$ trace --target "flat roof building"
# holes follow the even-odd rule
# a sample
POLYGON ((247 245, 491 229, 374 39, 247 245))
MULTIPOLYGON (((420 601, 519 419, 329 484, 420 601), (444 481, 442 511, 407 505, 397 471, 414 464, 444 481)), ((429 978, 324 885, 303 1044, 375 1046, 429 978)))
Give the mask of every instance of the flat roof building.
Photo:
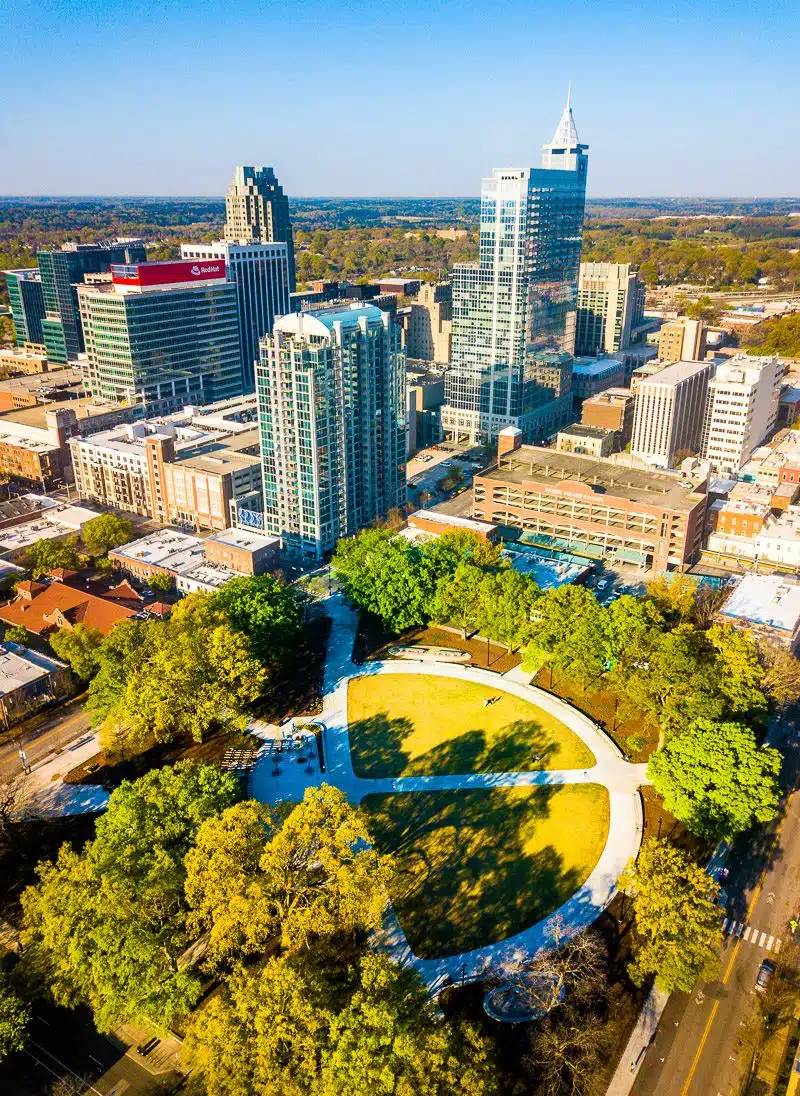
POLYGON ((704 529, 707 500, 705 482, 687 487, 674 476, 631 469, 606 461, 519 444, 519 437, 508 439, 515 446, 501 451, 496 465, 474 477, 473 517, 521 530, 523 541, 538 546, 663 571, 674 567, 682 569, 693 562, 699 553, 704 529))
POLYGON ((663 324, 659 331, 658 342, 658 357, 661 361, 671 363, 683 361, 701 361, 705 355, 705 326, 702 320, 698 320, 681 317, 663 324))
POLYGON ((76 287, 87 354, 83 384, 93 397, 141 404, 144 414, 166 414, 190 403, 207 403, 240 395, 243 391, 237 285, 227 279, 224 260, 114 264, 109 282, 76 287))
POLYGON ((585 262, 580 264, 576 337, 576 354, 594 356, 602 352, 613 354, 629 345, 633 331, 642 324, 646 285, 638 278, 638 269, 627 263, 585 262))
POLYGON ((17 347, 23 347, 26 343, 43 344, 44 338, 42 324, 45 314, 44 297, 41 278, 38 267, 9 270, 3 271, 11 309, 17 347))
POLYGON ((718 366, 708 386, 703 428, 702 457, 716 474, 738 473, 755 451, 775 430, 779 408, 781 381, 786 371, 784 365, 775 357, 740 354, 718 366))
POLYGON ((613 387, 596 394, 583 401, 581 409, 581 421, 583 425, 614 431, 617 435, 617 443, 619 450, 623 449, 632 436, 635 399, 630 389, 613 387))
POLYGON ((688 361, 681 361, 637 382, 635 391, 636 397, 631 452, 647 463, 663 469, 672 468, 683 451, 684 455, 698 452, 701 444, 706 397, 709 380, 715 370, 713 364, 688 361))
POLYGON ((736 626, 745 628, 796 652, 800 643, 800 585, 794 580, 777 576, 747 574, 743 577, 725 604, 720 614, 723 620, 736 626))
POLYGON ((0 719, 4 728, 8 728, 18 723, 32 713, 56 699, 67 694, 71 683, 70 671, 65 663, 16 643, 0 644, 0 719))

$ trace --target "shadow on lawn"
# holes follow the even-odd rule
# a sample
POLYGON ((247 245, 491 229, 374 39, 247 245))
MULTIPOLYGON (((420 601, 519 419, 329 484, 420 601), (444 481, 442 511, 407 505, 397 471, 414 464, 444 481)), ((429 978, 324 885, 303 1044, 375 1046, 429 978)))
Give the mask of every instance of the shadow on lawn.
POLYGON ((393 894, 395 908, 414 954, 424 958, 444 957, 504 939, 527 928, 559 907, 583 882, 575 869, 565 870, 562 855, 551 845, 532 855, 523 849, 529 829, 550 814, 553 797, 563 793, 561 789, 541 788, 521 797, 502 789, 430 793, 422 792, 367 796, 363 802, 378 849, 393 856, 397 873, 393 894))
POLYGON ((354 770, 360 778, 380 778, 389 776, 464 775, 476 773, 500 773, 547 768, 549 761, 558 750, 548 734, 537 721, 517 720, 500 729, 488 740, 484 730, 468 730, 458 736, 438 744, 422 755, 412 758, 402 745, 415 729, 413 722, 405 718, 391 718, 384 712, 349 724, 349 731, 354 770))

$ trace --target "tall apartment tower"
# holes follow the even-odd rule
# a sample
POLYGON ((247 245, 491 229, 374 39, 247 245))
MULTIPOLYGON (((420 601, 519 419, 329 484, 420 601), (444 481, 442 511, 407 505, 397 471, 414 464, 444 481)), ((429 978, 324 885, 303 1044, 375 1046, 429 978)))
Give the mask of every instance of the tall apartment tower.
POLYGON ((663 362, 699 361, 704 358, 706 347, 705 325, 702 320, 694 320, 687 317, 681 317, 663 324, 659 332, 658 357, 663 362))
POLYGON ((452 322, 452 288, 449 282, 426 283, 421 286, 415 302, 411 304, 406 335, 406 350, 409 358, 445 364, 450 362, 451 354, 452 322))
POLYGON ((637 383, 631 452, 649 464, 661 468, 673 468, 682 449, 697 453, 701 445, 706 395, 709 380, 714 370, 713 364, 687 361, 674 364, 637 383))
POLYGON ((236 284, 226 279, 225 262, 215 260, 206 262, 187 261, 113 265, 110 281, 77 287, 87 355, 83 368, 84 387, 95 397, 140 404, 146 416, 171 413, 190 403, 205 404, 242 395, 243 387, 236 284))
POLYGON ((84 349, 76 286, 84 281, 85 275, 108 272, 112 264, 146 262, 146 249, 141 240, 120 240, 102 244, 87 244, 65 243, 60 250, 43 250, 38 252, 37 260, 42 282, 45 316, 42 321, 43 337, 49 361, 62 364, 75 360, 84 349))
POLYGON ((288 262, 289 292, 294 292, 296 287, 293 239, 288 200, 271 167, 257 166, 236 166, 234 178, 226 196, 226 213, 225 240, 230 242, 249 243, 285 242, 287 246, 288 262))
POLYGON ((276 319, 289 311, 289 274, 288 267, 289 245, 284 242, 240 244, 226 241, 219 241, 209 244, 185 244, 181 246, 182 259, 224 260, 228 278, 236 282, 244 390, 250 393, 254 388, 254 368, 259 356, 259 345, 262 338, 271 332, 276 319))
POLYGON ((596 356, 601 353, 612 354, 630 345, 632 331, 642 323, 644 306, 645 286, 638 276, 637 269, 629 264, 594 262, 581 264, 579 276, 576 345, 576 355, 596 356))
POLYGON ((388 314, 375 306, 358 304, 349 309, 339 308, 287 315, 276 322, 273 333, 262 341, 261 358, 256 374, 264 486, 264 532, 282 536, 285 548, 311 558, 321 558, 338 541, 405 503, 406 370, 399 329, 388 314))
POLYGON ((45 315, 44 298, 41 277, 37 267, 2 271, 5 277, 15 332, 16 345, 21 347, 27 342, 43 344, 42 322, 45 315))
POLYGON ((452 369, 446 374, 446 403, 441 413, 445 432, 491 442, 505 426, 519 427, 527 441, 548 436, 569 420, 571 413, 571 375, 574 350, 578 284, 589 148, 579 142, 569 99, 551 143, 543 147, 541 168, 497 170, 482 183, 479 263, 457 265, 453 272, 452 369))
POLYGON ((702 458, 710 462, 712 470, 719 473, 736 475, 758 446, 770 437, 775 430, 779 405, 781 381, 787 368, 776 358, 741 354, 718 366, 715 375, 708 385, 702 447, 702 458))

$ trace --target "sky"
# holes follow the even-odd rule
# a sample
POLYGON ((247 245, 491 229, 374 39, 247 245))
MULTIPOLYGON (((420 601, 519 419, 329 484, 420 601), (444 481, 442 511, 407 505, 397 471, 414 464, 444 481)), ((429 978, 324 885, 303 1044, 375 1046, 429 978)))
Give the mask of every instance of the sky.
POLYGON ((494 167, 534 167, 561 114, 569 81, 579 138, 590 145, 589 196, 787 196, 800 194, 800 0, 658 0, 546 0, 260 0, 0 0, 3 35, 0 89, 0 195, 223 195, 237 163, 272 165, 290 196, 473 196, 494 167))

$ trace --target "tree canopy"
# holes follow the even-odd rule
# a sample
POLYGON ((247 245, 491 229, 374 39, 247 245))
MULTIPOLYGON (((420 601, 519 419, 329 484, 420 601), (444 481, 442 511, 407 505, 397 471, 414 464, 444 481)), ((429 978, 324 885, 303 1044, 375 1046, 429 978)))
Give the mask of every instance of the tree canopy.
POLYGON ((37 541, 27 549, 24 560, 26 565, 31 571, 33 577, 37 578, 51 571, 60 568, 76 570, 80 565, 80 560, 77 549, 78 543, 77 537, 72 536, 63 540, 57 539, 42 539, 37 541))
POLYGON ((30 1018, 30 1007, 14 989, 7 974, 0 967, 0 1063, 12 1052, 23 1049, 27 1040, 27 1029, 30 1018))
POLYGON ((98 629, 86 626, 79 622, 71 629, 62 629, 53 633, 49 638, 50 644, 57 657, 66 661, 77 677, 85 681, 90 678, 97 664, 99 649, 104 640, 103 633, 98 629))
POLYGON ((101 555, 132 540, 134 536, 134 528, 131 521, 118 514, 108 512, 90 520, 82 528, 81 537, 85 546, 92 554, 101 555))
POLYGON ((758 745, 753 731, 742 723, 700 719, 673 736, 649 759, 648 772, 667 809, 694 833, 710 840, 731 839, 756 823, 769 821, 777 814, 779 799, 778 777, 781 766, 781 754, 777 749, 758 745))
POLYGON ((222 611, 233 629, 249 637, 254 654, 263 661, 277 662, 285 659, 301 631, 303 623, 302 605, 295 590, 282 584, 271 575, 237 577, 228 582, 212 597, 211 606, 222 611))
POLYGON ((80 854, 64 844, 55 862, 43 862, 37 869, 39 881, 22 895, 26 960, 35 964, 58 1005, 90 1004, 99 1028, 107 1032, 119 1023, 142 1015, 165 1025, 196 1003, 202 987, 197 974, 179 962, 190 940, 186 925, 184 859, 202 822, 233 804, 239 791, 235 776, 208 765, 182 761, 172 768, 156 769, 134 782, 124 782, 110 797, 107 811, 97 822, 95 837, 80 854))
POLYGON ((722 941, 720 909, 717 903, 719 887, 708 873, 667 840, 650 838, 642 845, 636 862, 628 867, 619 880, 621 888, 634 896, 634 947, 629 972, 635 984, 641 985, 648 975, 654 975, 660 988, 667 992, 677 990, 690 991, 699 977, 712 978, 718 965, 718 951, 722 941))

